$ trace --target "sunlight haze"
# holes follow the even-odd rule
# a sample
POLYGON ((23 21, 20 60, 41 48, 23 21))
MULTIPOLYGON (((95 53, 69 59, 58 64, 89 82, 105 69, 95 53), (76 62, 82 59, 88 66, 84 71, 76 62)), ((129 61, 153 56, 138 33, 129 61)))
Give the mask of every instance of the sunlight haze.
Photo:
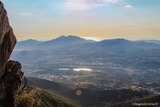
POLYGON ((98 40, 106 39, 119 38, 124 38, 133 40, 138 39, 160 39, 160 14, 159 10, 160 0, 16 0, 12 1, 8 0, 2 0, 8 12, 9 17, 11 25, 14 29, 14 33, 16 34, 18 40, 32 39, 43 40, 47 40, 55 38, 62 35, 76 35, 84 38, 86 37, 98 40))

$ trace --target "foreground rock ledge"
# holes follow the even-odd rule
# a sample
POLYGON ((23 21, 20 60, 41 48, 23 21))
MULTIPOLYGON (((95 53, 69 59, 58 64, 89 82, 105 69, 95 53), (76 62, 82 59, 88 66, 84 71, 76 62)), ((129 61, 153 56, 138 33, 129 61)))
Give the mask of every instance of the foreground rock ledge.
POLYGON ((23 75, 23 72, 21 70, 21 64, 19 62, 15 61, 11 61, 7 62, 7 64, 4 70, 5 72, 0 81, 0 107, 14 107, 14 101, 15 97, 18 92, 19 89, 21 85, 21 79, 23 75))

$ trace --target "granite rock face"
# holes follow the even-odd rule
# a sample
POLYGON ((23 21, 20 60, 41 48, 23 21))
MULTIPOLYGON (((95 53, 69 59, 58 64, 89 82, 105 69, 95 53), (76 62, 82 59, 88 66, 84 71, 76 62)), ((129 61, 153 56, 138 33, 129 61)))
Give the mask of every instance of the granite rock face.
POLYGON ((0 0, 0 107, 14 107, 14 103, 15 97, 19 90, 21 86, 21 84, 23 73, 21 70, 21 64, 17 61, 8 61, 15 45, 16 43, 16 38, 10 25, 9 22, 6 10, 5 10, 4 6, 0 0))
POLYGON ((14 101, 15 97, 19 90, 21 85, 21 79, 23 75, 23 71, 22 73, 21 68, 22 68, 20 63, 16 61, 10 61, 12 60, 8 61, 5 67, 4 71, 5 71, 3 76, 1 78, 0 83, 0 107, 1 107, 1 105, 4 105, 4 107, 14 107, 14 101))
POLYGON ((8 18, 7 13, 1 1, 0 2, 0 78, 4 73, 4 69, 7 62, 9 58, 16 43, 16 39, 13 33, 13 31, 9 24, 9 22, 8 18))

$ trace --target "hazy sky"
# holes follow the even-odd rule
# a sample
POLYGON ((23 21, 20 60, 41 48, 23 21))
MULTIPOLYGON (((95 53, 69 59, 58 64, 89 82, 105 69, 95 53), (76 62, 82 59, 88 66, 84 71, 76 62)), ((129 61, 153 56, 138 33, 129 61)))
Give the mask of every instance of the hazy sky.
POLYGON ((160 39, 160 0, 1 0, 5 5, 10 19, 10 23, 13 28, 18 40, 31 39, 43 40, 47 40, 55 38, 61 35, 75 35, 83 37, 102 39, 120 38, 133 39, 160 39))

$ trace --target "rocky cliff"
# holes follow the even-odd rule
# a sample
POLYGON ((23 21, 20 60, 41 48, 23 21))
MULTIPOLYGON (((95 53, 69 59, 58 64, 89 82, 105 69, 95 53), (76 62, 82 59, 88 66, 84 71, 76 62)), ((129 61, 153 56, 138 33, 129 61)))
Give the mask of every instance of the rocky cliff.
POLYGON ((14 103, 14 100, 15 96, 19 89, 21 84, 21 79, 23 75, 23 73, 21 71, 21 64, 19 62, 15 61, 8 61, 15 45, 16 43, 16 38, 10 25, 9 22, 6 10, 5 10, 4 6, 0 0, 0 107, 13 107, 14 103))
POLYGON ((9 24, 9 20, 8 19, 6 10, 5 10, 3 5, 1 1, 0 2, 0 76, 2 76, 4 72, 3 69, 4 69, 7 62, 9 58, 16 43, 16 39, 13 33, 13 31, 9 24))

